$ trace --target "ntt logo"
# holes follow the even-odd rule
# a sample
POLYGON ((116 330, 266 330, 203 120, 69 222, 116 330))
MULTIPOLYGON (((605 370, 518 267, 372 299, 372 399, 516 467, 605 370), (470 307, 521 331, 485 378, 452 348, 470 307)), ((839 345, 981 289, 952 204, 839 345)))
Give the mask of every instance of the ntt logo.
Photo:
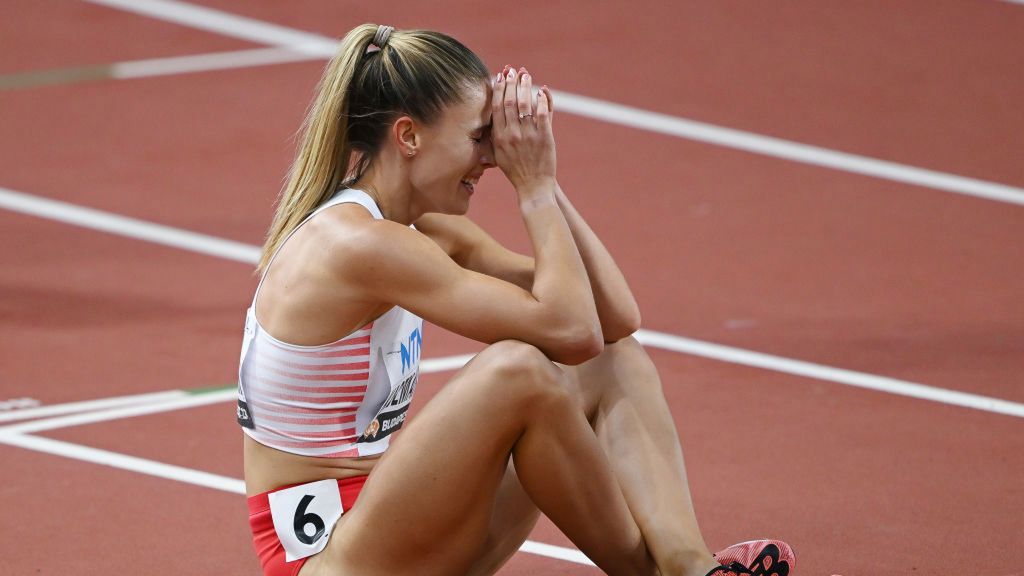
POLYGON ((406 343, 402 343, 400 349, 401 356, 402 370, 404 372, 411 368, 413 364, 418 363, 420 357, 422 342, 422 335, 419 328, 415 328, 409 335, 406 343))

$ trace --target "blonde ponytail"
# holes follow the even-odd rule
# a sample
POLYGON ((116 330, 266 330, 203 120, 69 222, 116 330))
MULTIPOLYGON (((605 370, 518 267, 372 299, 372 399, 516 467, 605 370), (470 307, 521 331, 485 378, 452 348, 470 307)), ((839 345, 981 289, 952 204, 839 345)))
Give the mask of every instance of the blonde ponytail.
POLYGON ((423 30, 391 31, 375 24, 362 24, 345 34, 337 53, 327 66, 317 88, 314 100, 302 125, 300 143, 285 186, 278 199, 276 211, 263 246, 257 273, 264 273, 272 257, 292 231, 345 183, 362 175, 380 149, 390 123, 400 114, 407 114, 428 125, 438 119, 444 107, 461 100, 464 87, 475 82, 486 82, 490 74, 475 54, 456 40, 439 32, 423 30), (376 37, 383 46, 368 52, 376 37))
POLYGON ((346 138, 348 110, 348 97, 358 60, 363 56, 373 39, 378 26, 371 24, 364 24, 353 29, 342 40, 339 50, 329 63, 317 87, 315 98, 302 125, 300 143, 285 186, 279 197, 276 212, 263 247, 257 272, 262 273, 269 264, 270 259, 290 233, 318 206, 331 196, 345 178, 353 152, 346 138))

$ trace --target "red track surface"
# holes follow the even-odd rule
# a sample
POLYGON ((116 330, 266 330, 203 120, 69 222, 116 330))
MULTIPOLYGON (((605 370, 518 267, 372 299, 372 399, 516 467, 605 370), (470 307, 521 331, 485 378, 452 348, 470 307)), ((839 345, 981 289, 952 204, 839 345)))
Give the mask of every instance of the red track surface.
MULTIPOLYGON (((1024 402, 1024 208, 773 159, 559 114, 557 121, 560 179, 630 277, 650 329, 931 385, 1024 402)), ((581 3, 398 5, 213 1, 205 5, 332 37, 365 20, 455 33, 492 66, 525 63, 537 78, 557 88, 665 113, 952 173, 1023 187, 1024 7, 1006 3, 919 2, 846 4, 799 1, 784 4, 706 3, 683 7, 629 5, 597 11, 581 3)), ((652 349, 683 440, 698 514, 712 548, 763 535, 787 539, 800 555, 799 574, 951 574, 1022 574, 1012 550, 1024 548, 1024 423, 1022 419, 883 394, 652 349)), ((291 153, 291 141, 322 64, 304 63, 134 80, 74 84, 0 92, 0 186, 253 244, 259 243, 291 153)), ((3 211, 0 222, 0 400, 28 395, 47 404, 233 382, 243 318, 254 284, 249 266, 3 211)), ((0 444, 0 530, 5 574, 257 574, 240 496, 0 444)), ((257 45, 84 3, 13 1, 0 25, 0 74, 250 48, 257 45)), ((238 478, 241 474, 240 435, 226 404, 61 429, 39 435, 238 478)), ((508 185, 491 173, 480 187, 471 215, 513 247, 526 246, 508 185)), ((594 568, 519 553, 503 574, 594 574, 594 568)), ((479 349, 474 343, 432 329, 425 355, 437 357, 479 349)), ((448 375, 426 376, 416 404, 421 407, 448 375)), ((545 522, 531 539, 570 545, 545 522)))

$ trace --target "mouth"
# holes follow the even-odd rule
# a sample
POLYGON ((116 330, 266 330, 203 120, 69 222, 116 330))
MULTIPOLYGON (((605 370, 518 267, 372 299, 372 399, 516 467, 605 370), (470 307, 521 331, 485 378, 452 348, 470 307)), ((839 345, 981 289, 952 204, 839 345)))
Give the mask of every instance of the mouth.
POLYGON ((468 179, 464 179, 460 181, 462 185, 468 192, 471 196, 474 193, 476 182, 472 180, 468 179))

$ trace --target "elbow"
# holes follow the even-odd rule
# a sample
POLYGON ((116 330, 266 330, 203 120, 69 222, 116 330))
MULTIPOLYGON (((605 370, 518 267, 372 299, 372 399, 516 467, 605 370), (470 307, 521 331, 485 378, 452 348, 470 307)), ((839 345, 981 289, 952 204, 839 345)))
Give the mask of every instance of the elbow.
POLYGON ((599 326, 581 328, 564 333, 552 347, 551 359, 556 362, 568 365, 579 365, 600 355, 604 349, 605 339, 599 326))
POLYGON ((634 302, 630 308, 616 315, 615 321, 608 326, 604 327, 604 343, 613 343, 632 335, 640 329, 642 319, 639 309, 634 302))

